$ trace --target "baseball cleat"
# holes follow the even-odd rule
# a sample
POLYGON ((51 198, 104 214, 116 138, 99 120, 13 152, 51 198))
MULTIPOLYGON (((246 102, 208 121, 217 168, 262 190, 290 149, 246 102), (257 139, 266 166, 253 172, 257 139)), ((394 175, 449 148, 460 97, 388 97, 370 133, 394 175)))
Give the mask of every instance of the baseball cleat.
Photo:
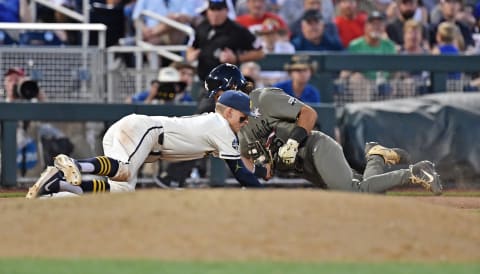
POLYGON ((77 186, 81 184, 81 174, 79 169, 74 159, 71 158, 66 155, 62 154, 60 154, 55 157, 54 164, 54 166, 60 170, 64 174, 65 178, 66 181, 73 185, 77 186))
POLYGON ((45 195, 56 193, 60 191, 60 181, 63 177, 61 173, 57 168, 52 166, 48 166, 46 170, 41 174, 39 178, 33 186, 29 188, 29 190, 26 196, 27 199, 33 199, 45 195))
POLYGON ((373 155, 377 155, 383 157, 386 164, 392 165, 401 164, 410 164, 410 156, 408 152, 402 149, 398 148, 387 148, 380 145, 376 142, 368 142, 365 146, 365 153, 366 157, 373 155))
POLYGON ((440 177, 436 172, 434 168, 434 164, 429 161, 422 161, 410 166, 410 170, 411 174, 410 181, 414 184, 420 184, 426 189, 432 192, 436 195, 440 195, 442 193, 443 189, 440 179, 440 177))

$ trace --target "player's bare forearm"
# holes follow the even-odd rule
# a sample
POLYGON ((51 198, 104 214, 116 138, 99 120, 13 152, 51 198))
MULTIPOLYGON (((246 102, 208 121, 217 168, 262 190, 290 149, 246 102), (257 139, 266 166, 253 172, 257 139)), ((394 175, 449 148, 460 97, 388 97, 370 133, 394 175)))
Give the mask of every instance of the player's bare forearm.
POLYGON ((238 55, 238 59, 237 62, 240 63, 251 61, 255 61, 263 58, 265 55, 263 51, 264 50, 258 49, 260 50, 252 50, 244 52, 238 55))
POLYGON ((307 105, 303 106, 302 106, 297 119, 297 126, 304 128, 309 134, 312 131, 315 126, 317 119, 317 112, 311 107, 307 105))
POLYGON ((243 162, 247 168, 251 171, 253 171, 254 167, 254 164, 253 159, 245 157, 241 156, 243 157, 241 157, 243 162))

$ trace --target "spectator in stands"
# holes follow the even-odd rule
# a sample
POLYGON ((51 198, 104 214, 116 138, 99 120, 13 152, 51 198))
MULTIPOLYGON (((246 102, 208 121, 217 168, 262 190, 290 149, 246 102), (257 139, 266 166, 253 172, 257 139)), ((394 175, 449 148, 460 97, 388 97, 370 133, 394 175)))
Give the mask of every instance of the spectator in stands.
MULTIPOLYGON (((282 35, 286 33, 286 30, 282 29, 279 22, 272 18, 268 18, 270 19, 265 20, 262 26, 262 29, 256 32, 257 37, 261 40, 262 48, 266 54, 272 53, 281 54, 291 54, 295 53, 295 47, 288 41, 282 40, 282 35)), ((284 80, 288 78, 288 74, 284 71, 262 71, 261 74, 262 82, 268 85, 284 80)))
POLYGON ((409 19, 404 23, 403 32, 403 36, 402 40, 404 41, 402 46, 400 48, 399 53, 406 54, 429 54, 430 52, 428 48, 424 46, 423 40, 424 34, 423 29, 424 29, 422 24, 414 19, 409 19))
POLYGON ((306 103, 321 103, 320 93, 315 87, 309 84, 311 78, 317 67, 316 62, 310 60, 310 57, 307 55, 294 55, 289 63, 285 65, 285 70, 288 72, 291 79, 286 81, 277 83, 274 86, 279 88, 283 90, 288 94, 306 103))
POLYGON ((193 84, 195 79, 196 67, 192 65, 192 64, 185 61, 182 61, 178 62, 174 62, 170 64, 170 66, 176 68, 180 75, 180 81, 186 83, 186 85, 185 89, 187 93, 191 95, 192 87, 193 89, 193 84))
MULTIPOLYGON (((462 22, 467 26, 475 24, 475 16, 472 5, 475 0, 470 0, 464 1, 460 1, 460 6, 459 10, 455 13, 455 17, 458 21, 462 22)), ((437 0, 435 4, 437 4, 430 10, 430 14, 429 21, 431 25, 436 25, 441 22, 443 17, 442 12, 442 5, 441 0, 437 0)), ((472 27, 474 26, 469 26, 472 27)))
MULTIPOLYGON (((285 20, 290 27, 291 32, 292 30, 292 26, 302 15, 305 10, 312 9, 316 9, 321 11, 323 17, 327 23, 331 22, 335 14, 334 0, 282 0, 280 6, 279 15, 285 20)), ((298 23, 295 31, 298 33, 301 31, 298 23)))
MULTIPOLYGON (((396 95, 404 95, 411 96, 417 94, 429 93, 430 83, 430 73, 427 71, 411 71, 409 72, 400 72, 396 73, 395 78, 400 80, 399 85, 396 90, 396 95)), ((403 29, 403 40, 404 42, 399 51, 399 54, 430 54, 429 49, 425 47, 423 37, 423 28, 422 24, 414 19, 410 19, 405 22, 403 29)))
MULTIPOLYGON (((198 9, 202 3, 195 0, 174 1, 170 0, 168 1, 162 0, 138 0, 133 11, 133 19, 137 20, 141 19, 141 12, 145 10, 151 11, 159 15, 164 16, 175 21, 186 24, 190 23, 194 15, 196 15, 196 9, 198 9)), ((184 44, 186 38, 185 34, 173 28, 150 17, 146 17, 141 21, 143 24, 141 30, 136 30, 142 32, 142 36, 144 41, 154 44, 184 44)))
POLYGON ((335 17, 334 22, 337 28, 343 46, 347 48, 350 42, 355 39, 362 36, 364 33, 364 29, 365 23, 367 19, 367 13, 361 12, 358 8, 358 0, 339 0, 337 3, 337 9, 338 15, 335 17))
POLYGON ((152 81, 149 91, 143 91, 134 95, 127 100, 127 102, 134 103, 161 104, 171 103, 175 104, 179 104, 187 102, 194 102, 190 94, 186 88, 187 86, 188 76, 182 80, 178 70, 174 67, 163 67, 159 71, 158 78, 152 81))
MULTIPOLYGON (((414 19, 415 14, 418 9, 418 0, 396 0, 396 5, 398 10, 398 14, 391 22, 387 24, 386 29, 387 34, 389 38, 399 46, 403 45, 404 39, 403 41, 404 34, 403 30, 405 22, 410 19, 414 19)), ((425 45, 428 45, 428 30, 426 26, 422 26, 423 37, 425 37, 425 45)))
MULTIPOLYGON (((364 35, 350 42, 348 49, 348 53, 375 54, 394 54, 397 52, 394 43, 389 39, 385 37, 385 15, 378 11, 374 11, 369 14, 365 27, 364 35)), ((389 72, 379 71, 374 71, 358 73, 358 72, 353 73, 348 71, 342 71, 340 75, 340 79, 348 79, 349 85, 352 89, 354 96, 361 96, 353 100, 370 100, 370 90, 374 89, 378 94, 385 95, 391 93, 391 88, 387 81, 390 76, 389 72)))
POLYGON ((28 6, 29 1, 25 0, 13 0, 9 1, 0 1, 0 22, 8 22, 12 23, 27 22, 31 22, 32 20, 29 7, 28 6))
MULTIPOLYGON (((425 25, 429 24, 428 23, 428 10, 427 8, 423 6, 423 1, 421 0, 409 0, 409 1, 413 2, 417 2, 416 8, 415 8, 413 13, 410 16, 412 19, 416 20, 425 25)), ((393 21, 400 17, 400 18, 406 18, 406 21, 407 20, 411 18, 407 18, 405 17, 410 17, 401 14, 402 12, 400 6, 402 2, 402 0, 394 0, 396 1, 392 1, 386 11, 386 16, 387 14, 388 21, 393 21)), ((408 4, 408 1, 403 1, 407 3, 407 9, 408 9, 412 8, 408 4)))
MULTIPOLYGON (((0 1, 0 22, 18 23, 23 22, 32 22, 32 18, 28 4, 28 0, 11 0, 9 1, 0 1)), ((2 40, 0 37, 0 44, 12 44, 16 43, 19 39, 19 31, 15 30, 0 30, 0 34, 3 38, 2 40)))
MULTIPOLYGON (((464 23, 457 19, 456 17, 462 8, 462 0, 440 0, 440 6, 441 16, 440 23, 445 22, 450 22, 455 24, 458 28, 462 36, 465 47, 459 48, 460 51, 469 51, 474 49, 475 43, 473 39, 472 32, 470 28, 464 23)), ((429 36, 431 47, 433 48, 436 44, 437 32, 439 24, 431 24, 430 38, 429 36)))
POLYGON ((197 73, 201 82, 203 82, 210 71, 219 64, 224 63, 240 64, 244 62, 257 60, 263 58, 264 54, 260 44, 256 37, 245 28, 239 25, 227 17, 228 12, 225 0, 210 0, 208 9, 206 13, 207 19, 195 29, 196 33, 193 43, 187 50, 186 55, 187 61, 191 62, 198 61, 197 73))
MULTIPOLYGON (((442 54, 443 55, 459 55, 460 51, 458 46, 459 40, 462 38, 457 27, 458 26, 451 22, 443 22, 439 24, 438 29, 436 35, 436 47, 433 48, 432 53, 438 55, 442 54)), ((461 73, 455 72, 448 74, 448 78, 454 80, 461 80, 461 73)))
POLYGON ((265 20, 270 19, 274 19, 280 24, 280 28, 285 30, 289 33, 288 27, 283 19, 279 16, 273 13, 267 11, 267 0, 247 0, 248 13, 243 15, 237 16, 236 21, 241 25, 249 29, 253 33, 262 29, 263 24, 265 20))
MULTIPOLYGON (((28 171, 33 171, 40 160, 39 153, 37 149, 37 144, 41 142, 42 146, 43 160, 46 165, 53 163, 53 158, 47 157, 54 153, 63 153, 70 154, 73 150, 73 145, 67 137, 57 128, 48 123, 41 123, 34 121, 20 121, 17 127, 17 166, 22 176, 26 176, 28 171), (36 136, 40 136, 40 140, 36 140, 36 136)), ((12 67, 5 72, 3 81, 6 97, 5 102, 18 102, 23 101, 32 102, 42 102, 47 101, 47 97, 44 91, 40 89, 38 83, 30 78, 26 73, 24 69, 17 67, 12 67)))
POLYGON ((22 68, 15 67, 8 69, 4 76, 4 86, 6 98, 5 97, 6 102, 11 102, 19 100, 42 101, 46 101, 46 95, 44 91, 40 89, 37 82, 30 79, 22 68))
MULTIPOLYGON (((243 15, 248 13, 248 6, 247 4, 248 0, 234 0, 235 9, 237 15, 243 15)), ((266 7, 267 11, 274 13, 278 13, 280 1, 274 0, 266 0, 266 7)))
POLYGON ((301 26, 301 34, 292 39, 292 43, 294 46, 296 51, 334 51, 343 50, 343 46, 338 38, 338 36, 334 37, 330 36, 325 30, 325 24, 322 17, 321 13, 317 10, 307 10, 302 17, 301 26))
POLYGON ((332 21, 333 14, 328 14, 327 17, 323 11, 322 13, 322 3, 330 0, 304 0, 303 3, 303 9, 301 10, 293 23, 289 25, 291 33, 291 40, 301 35, 302 27, 301 28, 303 17, 306 11, 311 10, 315 10, 319 12, 322 16, 325 27, 325 32, 332 40, 335 39, 339 40, 338 31, 335 25, 332 21))
POLYGON ((386 14, 387 10, 389 6, 394 0, 373 0, 369 1, 364 1, 367 2, 371 2, 369 3, 373 4, 372 9, 368 9, 371 11, 375 10, 380 12, 384 14, 386 14))
POLYGON ((262 79, 261 74, 261 68, 257 63, 253 62, 245 62, 247 63, 243 63, 240 67, 240 70, 242 74, 245 78, 248 81, 252 82, 254 86, 254 88, 261 88, 265 86, 262 79))
POLYGON ((480 1, 477 1, 473 8, 473 12, 472 12, 477 22, 477 26, 480 27, 480 1))
POLYGON ((280 53, 291 54, 295 52, 294 46, 288 41, 283 40, 282 37, 286 32, 286 30, 282 28, 280 22, 273 18, 269 18, 264 21, 261 29, 257 30, 255 33, 260 39, 263 51, 267 54, 270 53, 280 53))
MULTIPOLYGON (((68 45, 81 45, 81 35, 79 31, 74 31, 60 30, 50 31, 35 31, 23 33, 20 39, 20 43, 26 45, 68 45)), ((41 5, 37 5, 36 22, 41 23, 76 23, 77 21, 62 13, 49 7, 41 5)), ((53 5, 58 6, 81 12, 76 7, 75 1, 71 0, 49 0, 53 5)))

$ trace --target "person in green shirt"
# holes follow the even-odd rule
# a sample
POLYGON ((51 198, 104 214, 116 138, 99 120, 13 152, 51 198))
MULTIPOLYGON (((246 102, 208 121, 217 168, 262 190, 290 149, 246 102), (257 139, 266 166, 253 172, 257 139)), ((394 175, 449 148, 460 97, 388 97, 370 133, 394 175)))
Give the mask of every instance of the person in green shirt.
MULTIPOLYGON (((348 46, 347 51, 352 54, 396 54, 397 52, 394 42, 387 38, 385 34, 385 15, 378 11, 374 11, 369 14, 365 27, 365 33, 363 36, 351 41, 348 46)), ((361 87, 361 90, 353 90, 354 95, 362 94, 361 99, 371 100, 370 96, 366 96, 365 90, 372 90, 370 83, 373 83, 374 90, 379 94, 388 94, 391 90, 386 81, 390 76, 389 72, 379 71, 356 72, 342 71, 340 75, 340 79, 351 81, 349 86, 357 87, 361 87)))

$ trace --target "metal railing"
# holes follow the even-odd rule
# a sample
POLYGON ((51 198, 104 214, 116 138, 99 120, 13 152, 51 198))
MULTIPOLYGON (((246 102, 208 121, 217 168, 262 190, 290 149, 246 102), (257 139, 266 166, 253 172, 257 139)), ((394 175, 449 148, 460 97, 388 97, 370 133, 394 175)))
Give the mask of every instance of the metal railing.
MULTIPOLYGON (((30 8, 33 18, 36 19, 36 5, 37 3, 47 7, 65 15, 70 18, 74 19, 82 23, 87 24, 90 22, 90 16, 89 12, 90 8, 89 4, 89 0, 82 0, 82 14, 58 4, 52 2, 47 0, 30 0, 30 8)), ((87 48, 89 41, 89 29, 79 29, 82 33, 82 46, 87 48)))
POLYGON ((94 23, 94 24, 67 23, 66 23, 0 23, 0 29, 5 30, 60 30, 83 31, 98 31, 98 42, 99 40, 98 48, 104 49, 106 45, 106 35, 107 27, 103 24, 94 23))

